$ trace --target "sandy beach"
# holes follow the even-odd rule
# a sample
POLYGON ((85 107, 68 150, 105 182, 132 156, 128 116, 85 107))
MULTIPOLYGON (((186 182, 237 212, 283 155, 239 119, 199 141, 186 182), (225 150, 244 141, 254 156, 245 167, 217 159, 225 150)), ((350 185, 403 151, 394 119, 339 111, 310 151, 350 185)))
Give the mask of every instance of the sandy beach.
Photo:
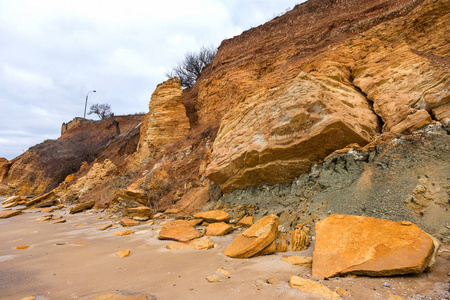
MULTIPOLYGON (((313 244, 306 251, 281 253, 248 259, 233 259, 225 256, 222 252, 240 231, 236 231, 224 237, 210 237, 217 247, 209 250, 167 250, 165 246, 172 242, 158 240, 159 220, 154 225, 152 221, 130 228, 136 233, 126 236, 115 236, 113 232, 125 229, 117 224, 102 232, 97 229, 118 221, 107 218, 103 212, 94 210, 70 216, 67 210, 53 211, 54 219, 49 221, 36 220, 47 214, 38 210, 26 210, 26 214, 0 220, 1 233, 0 238, 0 299, 19 299, 32 296, 38 299, 92 299, 107 292, 125 295, 144 295, 151 299, 321 299, 324 298, 289 287, 289 277, 295 275, 310 278, 311 268, 294 266, 280 260, 284 255, 312 256, 313 244), (116 256, 116 252, 125 249, 131 250, 130 256, 123 258, 116 256), (221 282, 210 283, 205 278, 212 275, 217 275, 221 282), (59 224, 52 224, 60 215, 67 221, 59 224), (18 245, 31 246, 23 250, 15 250, 18 245), (229 275, 218 272, 219 268, 228 271, 229 275), (267 283, 268 278, 273 278, 272 284, 267 283)), ((332 290, 340 288, 349 292, 342 299, 401 299, 390 296, 401 297, 405 299, 449 299, 450 248, 448 244, 441 248, 435 269, 431 272, 418 275, 374 278, 362 277, 333 278, 321 282, 332 290)))

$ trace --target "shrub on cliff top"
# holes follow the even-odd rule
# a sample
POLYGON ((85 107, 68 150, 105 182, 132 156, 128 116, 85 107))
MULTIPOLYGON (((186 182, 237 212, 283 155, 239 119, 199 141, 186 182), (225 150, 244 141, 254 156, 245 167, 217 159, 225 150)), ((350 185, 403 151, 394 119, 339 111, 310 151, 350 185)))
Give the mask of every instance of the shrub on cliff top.
POLYGON ((178 77, 180 80, 181 86, 185 88, 193 86, 197 79, 203 69, 212 62, 217 52, 217 48, 211 46, 207 47, 203 47, 196 53, 190 52, 186 53, 183 61, 179 62, 177 66, 174 67, 169 71, 165 74, 169 78, 178 77))

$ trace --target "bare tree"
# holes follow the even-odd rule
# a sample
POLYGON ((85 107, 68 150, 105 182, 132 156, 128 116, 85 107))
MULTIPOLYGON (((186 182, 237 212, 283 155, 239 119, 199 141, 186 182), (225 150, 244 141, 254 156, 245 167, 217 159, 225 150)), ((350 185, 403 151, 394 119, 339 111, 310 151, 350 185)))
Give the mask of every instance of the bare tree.
POLYGON ((103 120, 107 118, 112 114, 111 112, 111 108, 109 104, 94 104, 90 106, 90 110, 88 114, 89 115, 93 114, 97 114, 100 119, 103 120))
POLYGON ((197 79, 203 69, 212 62, 217 52, 217 48, 210 46, 208 47, 202 47, 199 51, 195 53, 191 52, 186 53, 183 61, 179 62, 177 66, 174 67, 169 71, 165 74, 169 78, 176 77, 180 78, 181 86, 186 88, 193 86, 197 79))

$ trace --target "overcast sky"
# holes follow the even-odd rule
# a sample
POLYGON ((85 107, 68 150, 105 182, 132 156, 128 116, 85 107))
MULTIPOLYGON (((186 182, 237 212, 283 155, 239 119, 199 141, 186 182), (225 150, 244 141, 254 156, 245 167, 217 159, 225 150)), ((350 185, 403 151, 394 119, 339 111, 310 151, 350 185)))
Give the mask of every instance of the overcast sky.
POLYGON ((107 0, 71 1, 61 0, 0 0, 0 157, 14 158, 30 147, 47 139, 59 138, 61 124, 74 118, 83 116, 86 93, 95 89, 97 93, 90 93, 88 106, 94 103, 109 103, 116 115, 147 112, 149 99, 157 84, 166 80, 164 74, 182 58, 186 52, 198 50, 203 45, 219 45, 222 40, 239 34, 243 31, 262 24, 303 1, 297 0, 175 0, 167 1, 107 0))

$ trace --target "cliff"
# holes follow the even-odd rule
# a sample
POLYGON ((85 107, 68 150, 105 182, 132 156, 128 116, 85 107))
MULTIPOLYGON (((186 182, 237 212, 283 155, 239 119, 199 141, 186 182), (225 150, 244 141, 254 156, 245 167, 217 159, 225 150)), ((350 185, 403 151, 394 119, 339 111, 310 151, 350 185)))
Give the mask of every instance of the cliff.
POLYGON ((157 212, 173 207, 187 214, 212 205, 224 206, 235 214, 266 214, 277 208, 284 225, 293 227, 295 222, 311 224, 331 212, 378 216, 382 199, 389 199, 391 211, 384 214, 384 218, 409 220, 421 224, 444 239, 450 237, 433 223, 433 216, 444 222, 450 221, 444 212, 450 208, 446 200, 450 193, 447 180, 450 167, 448 130, 450 126, 450 45, 446 28, 450 28, 450 2, 446 0, 380 0, 368 1, 346 0, 309 0, 283 15, 221 43, 214 61, 202 73, 193 87, 182 90, 178 79, 170 79, 156 87, 149 104, 149 113, 142 118, 135 118, 119 120, 122 134, 113 139, 114 129, 111 123, 82 124, 66 131, 58 141, 44 142, 10 162, 0 161, 0 194, 39 194, 57 187, 54 194, 64 202, 93 200, 118 214, 123 214, 125 208, 145 204, 157 212), (92 141, 88 157, 82 157, 68 145, 77 145, 77 139, 92 141), (433 185, 423 182, 425 168, 433 172, 433 185), (396 190, 395 196, 378 194, 377 189, 396 190), (48 171, 56 169, 49 161, 64 165, 56 175, 48 171), (351 204, 353 197, 357 197, 364 209, 351 204), (49 149, 67 149, 55 156, 49 149), (418 185, 437 192, 424 193, 418 185), (64 181, 65 176, 72 173, 74 179, 64 181), (83 160, 90 163, 80 169, 83 160), (339 199, 339 204, 328 199, 339 199))

